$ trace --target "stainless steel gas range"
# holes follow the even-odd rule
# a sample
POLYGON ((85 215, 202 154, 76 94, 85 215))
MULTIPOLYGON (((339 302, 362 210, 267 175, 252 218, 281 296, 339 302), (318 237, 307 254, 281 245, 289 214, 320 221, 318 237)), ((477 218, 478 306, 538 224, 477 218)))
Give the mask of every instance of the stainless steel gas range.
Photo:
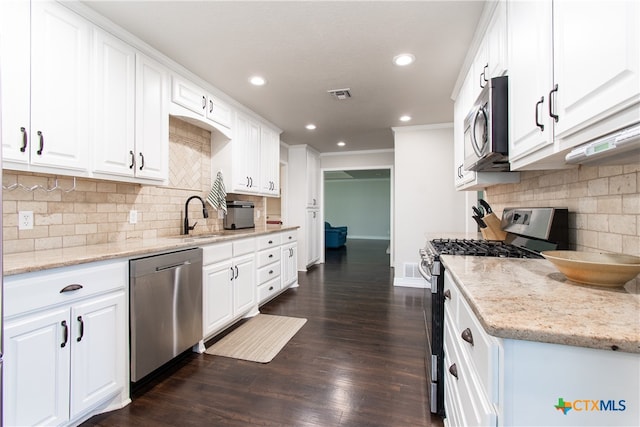
POLYGON ((540 251, 568 248, 568 209, 542 208, 535 208, 508 208, 503 211, 500 228, 508 233, 504 241, 494 241, 478 239, 437 238, 426 242, 425 247, 420 250, 421 261, 418 267, 422 275, 431 285, 425 292, 425 321, 428 337, 426 359, 430 398, 430 411, 444 417, 444 351, 443 347, 444 317, 444 267, 440 259, 440 255, 457 255, 520 258, 541 258, 540 251))

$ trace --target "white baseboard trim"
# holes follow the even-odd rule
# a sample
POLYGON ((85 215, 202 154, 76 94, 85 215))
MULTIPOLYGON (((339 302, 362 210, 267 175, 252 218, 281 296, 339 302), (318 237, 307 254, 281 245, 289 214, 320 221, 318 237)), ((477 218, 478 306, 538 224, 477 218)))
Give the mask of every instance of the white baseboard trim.
POLYGON ((430 288, 430 284, 425 280, 421 278, 400 277, 394 278, 393 287, 402 287, 423 288, 430 288))

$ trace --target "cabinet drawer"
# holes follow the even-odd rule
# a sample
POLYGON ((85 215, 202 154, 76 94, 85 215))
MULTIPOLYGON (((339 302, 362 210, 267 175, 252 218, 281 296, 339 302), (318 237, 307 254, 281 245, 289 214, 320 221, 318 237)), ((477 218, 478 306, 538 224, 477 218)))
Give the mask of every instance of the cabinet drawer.
POLYGON ((497 402, 498 394, 497 386, 498 382, 498 344, 495 339, 488 335, 481 326, 469 306, 463 298, 459 298, 458 312, 459 318, 454 334, 462 351, 467 354, 474 370, 478 373, 479 378, 485 391, 493 402, 497 402), (468 334, 474 343, 472 344, 462 338, 463 333, 468 334))
POLYGON ((203 265, 207 265, 231 258, 233 253, 232 248, 232 242, 226 243, 221 243, 209 245, 203 247, 203 265))
POLYGON ((281 255, 281 250, 279 246, 274 248, 265 250, 258 253, 257 258, 257 267, 263 267, 277 261, 280 261, 281 255))
POLYGON ((452 319, 448 316, 445 321, 445 332, 444 345, 445 357, 444 362, 445 390, 449 389, 450 401, 453 407, 445 407, 447 414, 452 413, 460 426, 478 426, 497 425, 497 415, 495 410, 478 379, 478 372, 474 368, 454 334, 453 328, 449 328, 452 319), (457 371, 457 379, 452 372, 451 368, 454 364, 457 371))
POLYGON ((262 302, 272 297, 280 291, 280 282, 278 277, 258 287, 258 302, 262 302))
POLYGON ((258 284, 262 284, 272 279, 280 276, 280 271, 281 269, 280 262, 275 263, 262 268, 258 269, 258 284))
POLYGON ((256 245, 255 238, 250 238, 246 239, 237 240, 232 242, 233 246, 233 256, 235 257, 241 255, 247 254, 256 251, 256 245))
POLYGON ((295 230, 290 230, 292 231, 288 231, 281 233, 281 243, 283 244, 292 243, 296 241, 297 241, 297 231, 295 230))
POLYGON ((265 235, 256 237, 257 243, 257 250, 262 250, 278 246, 282 243, 281 239, 281 235, 278 233, 274 233, 265 235))
POLYGON ((112 290, 127 287, 128 281, 128 261, 122 260, 114 260, 69 267, 65 267, 4 277, 4 316, 8 317, 61 304, 67 304, 85 298, 112 290), (81 288, 62 292, 62 289, 70 285, 80 285, 81 288))
POLYGON ((449 272, 445 270, 445 277, 443 291, 445 299, 444 300, 445 311, 449 312, 451 318, 454 323, 458 323, 458 301, 460 300, 461 296, 449 272))

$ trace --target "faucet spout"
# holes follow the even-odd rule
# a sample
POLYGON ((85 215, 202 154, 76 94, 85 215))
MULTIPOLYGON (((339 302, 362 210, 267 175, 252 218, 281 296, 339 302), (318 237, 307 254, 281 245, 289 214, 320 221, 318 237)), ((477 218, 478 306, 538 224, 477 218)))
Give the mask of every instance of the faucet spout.
POLYGON ((185 204, 184 227, 183 226, 184 235, 188 235, 190 230, 194 230, 197 223, 196 221, 192 226, 189 225, 188 214, 188 206, 191 200, 196 199, 200 200, 203 210, 202 210, 204 218, 208 218, 208 211, 204 201, 201 197, 197 196, 192 196, 187 199, 185 204))

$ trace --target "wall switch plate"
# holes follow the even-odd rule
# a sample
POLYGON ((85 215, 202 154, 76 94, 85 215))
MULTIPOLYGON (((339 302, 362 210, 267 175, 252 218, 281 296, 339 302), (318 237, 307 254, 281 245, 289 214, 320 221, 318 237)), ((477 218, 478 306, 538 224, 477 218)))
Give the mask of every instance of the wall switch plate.
POLYGON ((129 215, 129 223, 132 224, 136 224, 138 220, 138 215, 137 210, 130 210, 129 215))
POLYGON ((33 211, 19 211, 18 216, 19 216, 18 221, 18 229, 21 230, 29 230, 33 229, 33 211))

